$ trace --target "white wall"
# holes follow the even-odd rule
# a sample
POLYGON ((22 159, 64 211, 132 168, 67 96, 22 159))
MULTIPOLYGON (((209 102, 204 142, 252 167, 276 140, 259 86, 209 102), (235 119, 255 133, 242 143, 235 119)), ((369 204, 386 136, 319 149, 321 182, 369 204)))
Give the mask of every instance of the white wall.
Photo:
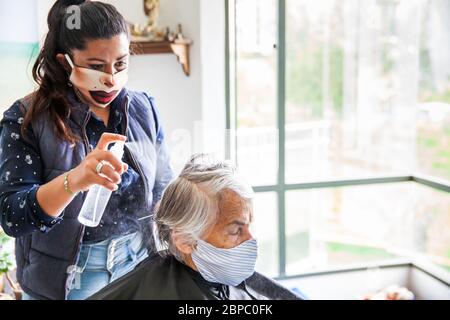
POLYGON ((38 34, 36 30, 37 18, 35 14, 36 10, 36 4, 34 0, 25 0, 12 2, 8 0, 0 0, 0 42, 27 43, 33 43, 37 42, 38 34))
POLYGON ((225 153, 226 102, 225 83, 225 5, 223 0, 201 0, 201 6, 200 10, 201 22, 200 32, 201 42, 202 82, 202 114, 204 122, 203 139, 203 151, 216 153, 220 157, 224 157, 225 153))
POLYGON ((47 17, 50 9, 55 2, 55 0, 37 0, 37 20, 38 18, 37 25, 38 37, 41 44, 42 44, 45 38, 45 36, 48 30, 47 25, 47 17))

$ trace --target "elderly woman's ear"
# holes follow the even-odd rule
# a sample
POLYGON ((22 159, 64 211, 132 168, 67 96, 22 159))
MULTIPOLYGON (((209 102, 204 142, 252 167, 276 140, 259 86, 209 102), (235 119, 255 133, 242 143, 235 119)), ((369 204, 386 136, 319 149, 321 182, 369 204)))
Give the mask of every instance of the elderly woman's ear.
POLYGON ((194 249, 192 243, 187 240, 184 235, 177 231, 172 231, 171 237, 174 244, 180 252, 181 252, 186 255, 190 255, 193 251, 194 249))

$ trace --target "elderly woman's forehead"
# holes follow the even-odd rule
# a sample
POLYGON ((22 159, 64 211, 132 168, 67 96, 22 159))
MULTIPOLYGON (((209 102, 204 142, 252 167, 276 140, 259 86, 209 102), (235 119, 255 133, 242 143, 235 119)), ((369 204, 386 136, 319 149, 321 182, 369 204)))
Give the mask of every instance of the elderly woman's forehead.
POLYGON ((226 190, 220 195, 219 206, 219 210, 222 216, 224 213, 228 215, 235 214, 244 214, 249 212, 251 208, 248 201, 244 199, 235 192, 231 190, 226 190))

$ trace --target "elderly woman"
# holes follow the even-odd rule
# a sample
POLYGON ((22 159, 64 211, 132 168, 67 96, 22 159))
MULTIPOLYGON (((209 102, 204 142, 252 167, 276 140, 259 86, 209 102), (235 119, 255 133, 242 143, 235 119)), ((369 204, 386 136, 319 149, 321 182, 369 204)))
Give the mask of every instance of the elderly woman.
POLYGON ((258 274, 253 275, 257 254, 257 243, 249 229, 253 217, 252 202, 253 190, 237 174, 231 165, 221 162, 204 162, 204 156, 194 156, 181 172, 180 176, 169 185, 164 194, 156 214, 157 235, 161 243, 166 246, 166 250, 160 251, 159 257, 150 258, 141 263, 133 272, 109 285, 90 298, 95 299, 217 299, 221 300, 236 299, 262 299, 273 298, 296 299, 295 295, 272 281, 258 274), (273 296, 268 296, 266 292, 270 292, 273 296))

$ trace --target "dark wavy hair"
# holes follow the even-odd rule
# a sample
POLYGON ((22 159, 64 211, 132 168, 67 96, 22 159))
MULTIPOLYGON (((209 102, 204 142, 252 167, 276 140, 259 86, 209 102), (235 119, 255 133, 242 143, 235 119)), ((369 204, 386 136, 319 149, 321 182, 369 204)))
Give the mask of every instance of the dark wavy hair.
POLYGON ((82 50, 86 48, 86 42, 90 40, 105 39, 124 33, 129 37, 130 33, 127 22, 114 6, 98 1, 72 0, 57 0, 50 10, 47 19, 49 29, 42 48, 33 67, 33 78, 39 86, 33 97, 30 108, 26 113, 22 127, 23 136, 25 136, 26 130, 32 121, 42 114, 48 115, 54 124, 54 129, 58 137, 71 143, 79 141, 80 137, 73 133, 67 122, 71 107, 66 97, 69 83, 69 75, 56 58, 57 54, 71 53, 73 49, 82 50), (73 12, 67 9, 73 5, 78 6, 80 15, 80 28, 68 28, 69 24, 73 19, 73 12))

